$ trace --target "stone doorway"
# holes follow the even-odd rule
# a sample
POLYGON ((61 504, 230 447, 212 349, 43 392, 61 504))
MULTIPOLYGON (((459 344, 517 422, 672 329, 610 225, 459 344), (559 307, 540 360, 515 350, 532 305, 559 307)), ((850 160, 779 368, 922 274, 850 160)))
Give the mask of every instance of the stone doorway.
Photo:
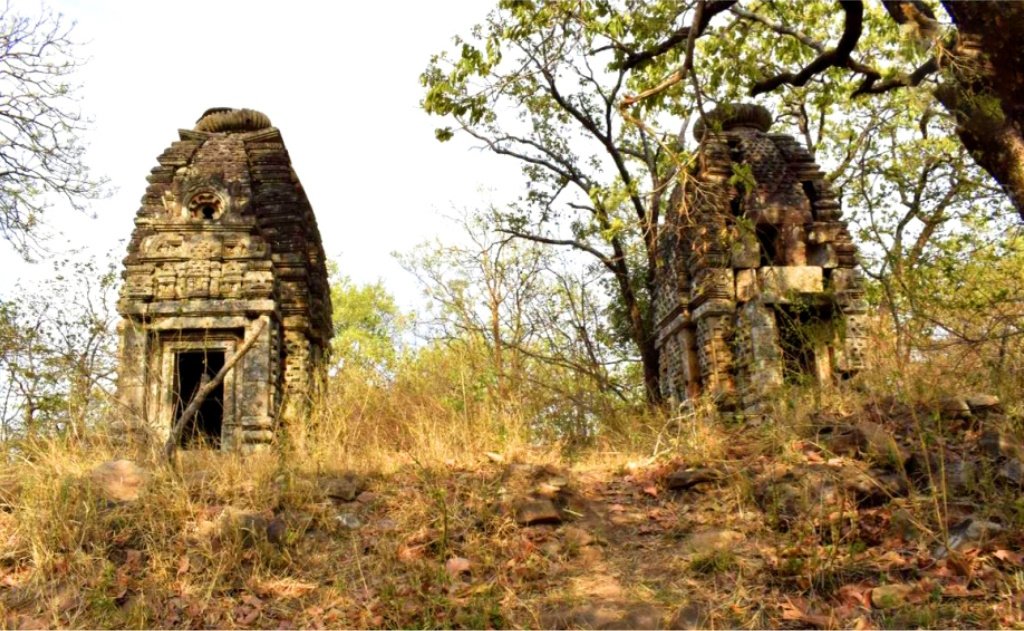
POLYGON ((779 341, 783 362, 783 382, 794 385, 811 383, 825 386, 832 381, 832 346, 836 340, 835 321, 836 317, 829 308, 804 305, 774 305, 779 341))
MULTIPOLYGON (((175 354, 175 401, 173 422, 177 423, 181 415, 203 383, 215 376, 225 363, 225 351, 216 349, 184 350, 175 354)), ((223 380, 204 401, 196 415, 183 429, 180 448, 212 448, 216 449, 220 447, 224 420, 224 385, 223 380)))

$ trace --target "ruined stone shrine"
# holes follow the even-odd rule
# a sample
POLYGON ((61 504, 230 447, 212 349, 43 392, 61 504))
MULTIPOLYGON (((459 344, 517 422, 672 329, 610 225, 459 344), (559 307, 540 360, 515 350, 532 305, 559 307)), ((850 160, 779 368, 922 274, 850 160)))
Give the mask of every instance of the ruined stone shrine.
POLYGON ((672 197, 672 209, 661 228, 655 298, 656 342, 661 354, 661 394, 680 402, 707 392, 723 406, 755 411, 766 393, 784 384, 811 381, 826 383, 852 374, 863 366, 865 304, 856 259, 856 250, 841 214, 840 203, 811 154, 790 135, 768 133, 773 118, 763 106, 722 105, 699 121, 693 130, 700 144, 696 166, 672 197))
POLYGON ((243 109, 209 109, 191 130, 182 130, 151 171, 128 248, 118 309, 121 315, 118 396, 151 434, 164 441, 197 390, 215 376, 249 338, 257 337, 183 430, 181 445, 250 451, 270 444, 281 424, 302 419, 319 381, 331 333, 331 307, 324 253, 313 212, 293 169, 279 130, 262 113, 243 109))

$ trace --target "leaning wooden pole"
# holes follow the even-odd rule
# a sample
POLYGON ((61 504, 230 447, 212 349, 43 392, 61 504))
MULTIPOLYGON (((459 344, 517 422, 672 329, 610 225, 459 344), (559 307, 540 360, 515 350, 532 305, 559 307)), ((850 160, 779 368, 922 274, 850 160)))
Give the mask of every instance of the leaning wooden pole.
POLYGON ((168 464, 173 465, 182 433, 186 425, 198 412, 203 402, 223 381, 227 374, 253 346, 260 335, 266 327, 267 322, 265 317, 261 317, 255 330, 242 344, 212 379, 205 383, 196 393, 175 424, 172 428, 164 449, 168 464))

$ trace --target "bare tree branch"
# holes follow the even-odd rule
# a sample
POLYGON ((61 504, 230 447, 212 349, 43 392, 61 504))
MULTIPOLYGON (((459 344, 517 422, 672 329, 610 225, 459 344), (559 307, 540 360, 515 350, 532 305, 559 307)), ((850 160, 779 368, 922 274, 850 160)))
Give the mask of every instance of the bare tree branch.
POLYGON ((182 433, 186 425, 198 412, 203 402, 223 381, 227 374, 245 355, 253 346, 268 324, 265 316, 258 321, 257 326, 250 336, 225 363, 215 376, 211 379, 197 391, 173 427, 163 449, 168 462, 173 465, 182 433))

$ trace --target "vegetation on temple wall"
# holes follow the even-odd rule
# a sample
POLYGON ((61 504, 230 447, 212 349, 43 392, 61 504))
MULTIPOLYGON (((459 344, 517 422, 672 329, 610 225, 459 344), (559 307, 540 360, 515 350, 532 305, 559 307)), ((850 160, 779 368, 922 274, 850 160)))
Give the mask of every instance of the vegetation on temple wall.
MULTIPOLYGON (((497 232, 591 257, 606 278, 609 321, 622 339, 631 341, 643 367, 649 398, 655 400, 659 358, 654 347, 651 306, 660 222, 669 208, 669 195, 697 159, 687 127, 717 103, 748 99, 751 92, 778 114, 774 131, 795 134, 826 168, 857 231, 876 302, 890 315, 904 359, 910 357, 914 344, 931 344, 905 323, 937 317, 927 312, 923 271, 941 266, 953 272, 979 243, 1016 243, 1006 232, 1021 198, 1014 193, 1020 154, 996 146, 1019 135, 1013 100, 992 96, 992 90, 1013 90, 1016 79, 994 86, 992 74, 1004 73, 1017 6, 961 3, 947 6, 949 22, 942 22, 922 3, 888 2, 884 6, 828 2, 747 4, 731 2, 507 2, 501 2, 485 21, 434 58, 423 75, 425 110, 451 122, 437 133, 441 140, 459 132, 522 164, 525 193, 507 208, 487 212, 497 232), (999 141, 974 132, 983 117, 996 118, 1013 133, 999 141), (979 56, 978 27, 987 21, 1003 25, 1003 31, 984 31, 979 56), (957 108, 949 94, 972 105, 957 108)), ((950 336, 956 324, 938 321, 925 327, 929 335, 950 336)))

